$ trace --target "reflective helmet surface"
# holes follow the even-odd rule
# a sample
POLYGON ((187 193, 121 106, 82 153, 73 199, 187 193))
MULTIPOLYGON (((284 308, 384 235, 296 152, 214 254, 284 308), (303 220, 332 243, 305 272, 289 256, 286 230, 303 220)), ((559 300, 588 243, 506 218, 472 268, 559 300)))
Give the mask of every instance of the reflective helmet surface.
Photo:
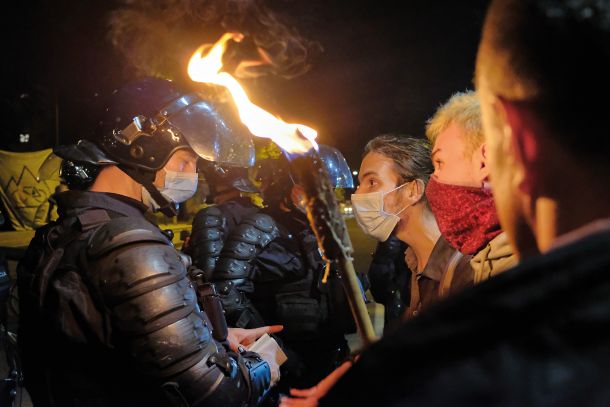
POLYGON ((93 184, 101 168, 100 166, 84 162, 75 162, 68 160, 63 160, 60 169, 60 177, 66 184, 70 190, 86 190, 93 184))
MULTIPOLYGON (((281 199, 289 195, 293 184, 299 183, 297 176, 291 172, 289 161, 286 154, 282 153, 276 158, 267 158, 260 160, 257 164, 257 174, 256 178, 261 184, 261 188, 266 201, 277 199, 281 199)), ((355 187, 351 170, 345 158, 339 150, 331 146, 320 144, 317 154, 320 158, 329 176, 331 184, 334 188, 344 188, 349 189, 355 187)))
POLYGON ((83 163, 99 166, 117 164, 117 161, 113 160, 102 150, 94 143, 85 139, 81 139, 76 144, 64 145, 53 148, 53 153, 62 159, 74 162, 83 163))
POLYGON ((235 107, 227 103, 213 102, 203 99, 200 94, 182 91, 171 81, 155 78, 146 78, 128 84, 115 91, 98 129, 98 137, 101 147, 108 156, 122 165, 150 172, 154 172, 163 167, 174 152, 180 149, 189 148, 202 158, 207 160, 231 165, 248 166, 253 164, 254 151, 250 134, 237 118, 235 107))
POLYGON ((37 177, 37 181, 43 181, 62 182, 67 185, 69 189, 86 190, 93 184, 102 166, 116 163, 106 157, 102 151, 94 144, 86 140, 81 140, 75 144, 58 146, 54 148, 52 153, 47 157, 39 169, 37 177))
POLYGON ((345 158, 339 150, 330 146, 320 144, 318 154, 323 162, 326 169, 329 175, 331 183, 335 188, 344 188, 349 189, 354 188, 354 182, 352 172, 345 158))

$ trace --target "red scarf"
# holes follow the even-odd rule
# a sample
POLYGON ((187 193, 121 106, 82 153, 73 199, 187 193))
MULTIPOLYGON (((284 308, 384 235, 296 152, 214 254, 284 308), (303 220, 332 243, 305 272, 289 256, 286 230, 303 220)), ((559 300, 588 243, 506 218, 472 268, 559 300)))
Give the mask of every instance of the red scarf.
POLYGON ((472 254, 476 253, 495 237, 502 232, 499 223, 491 191, 487 188, 466 187, 436 182, 432 176, 426 188, 426 196, 431 209, 435 216, 441 233, 452 246, 464 254, 472 254))

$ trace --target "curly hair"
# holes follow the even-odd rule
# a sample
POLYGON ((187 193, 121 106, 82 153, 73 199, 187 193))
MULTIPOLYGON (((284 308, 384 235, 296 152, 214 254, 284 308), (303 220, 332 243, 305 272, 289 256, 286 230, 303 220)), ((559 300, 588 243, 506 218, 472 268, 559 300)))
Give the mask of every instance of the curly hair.
POLYGON ((484 137, 482 129, 481 111, 479 99, 475 91, 468 91, 464 92, 457 92, 450 97, 447 102, 440 106, 432 117, 427 121, 426 130, 426 136, 433 147, 439 135, 444 131, 453 123, 457 123, 464 131, 466 148, 465 153, 467 156, 484 143, 484 137))

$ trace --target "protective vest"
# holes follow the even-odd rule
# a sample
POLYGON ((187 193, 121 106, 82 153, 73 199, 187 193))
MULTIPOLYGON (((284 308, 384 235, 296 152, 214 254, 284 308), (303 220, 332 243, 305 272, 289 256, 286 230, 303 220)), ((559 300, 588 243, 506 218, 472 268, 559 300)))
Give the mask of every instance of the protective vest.
POLYGON ((208 207, 199 211, 194 218, 192 225, 191 237, 189 245, 185 252, 191 256, 194 266, 203 273, 206 281, 210 280, 212 273, 215 268, 225 241, 231 233, 242 221, 246 217, 258 212, 259 208, 252 203, 249 198, 240 198, 222 204, 208 207))
POLYGON ((233 354, 211 338, 206 315, 200 309, 182 257, 163 233, 145 219, 137 208, 110 194, 70 191, 57 196, 60 213, 58 221, 38 230, 18 270, 20 305, 19 340, 23 356, 26 385, 35 404, 106 405, 181 405, 241 406, 259 404, 269 386, 269 367, 255 354, 233 354))
POLYGON ((284 324, 283 338, 295 336, 303 339, 319 336, 321 329, 344 333, 354 330, 351 316, 336 271, 332 269, 328 284, 321 283, 326 264, 321 257, 316 240, 303 215, 294 211, 285 213, 266 210, 245 219, 227 239, 212 278, 222 295, 228 322, 240 327, 254 327, 274 323, 284 324))

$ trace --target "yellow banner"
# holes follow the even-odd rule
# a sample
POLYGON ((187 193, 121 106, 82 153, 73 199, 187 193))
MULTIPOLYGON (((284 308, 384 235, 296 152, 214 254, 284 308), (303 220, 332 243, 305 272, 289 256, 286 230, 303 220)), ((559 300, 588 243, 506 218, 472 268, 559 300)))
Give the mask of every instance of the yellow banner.
MULTIPOLYGON (((52 208, 49 199, 59 185, 59 177, 38 178, 40 167, 51 154, 52 149, 38 151, 18 153, 0 150, 0 197, 14 230, 30 230, 46 224, 50 220, 52 208)), ((45 164, 57 165, 57 171, 51 171, 57 175, 61 160, 56 159, 45 164)))

